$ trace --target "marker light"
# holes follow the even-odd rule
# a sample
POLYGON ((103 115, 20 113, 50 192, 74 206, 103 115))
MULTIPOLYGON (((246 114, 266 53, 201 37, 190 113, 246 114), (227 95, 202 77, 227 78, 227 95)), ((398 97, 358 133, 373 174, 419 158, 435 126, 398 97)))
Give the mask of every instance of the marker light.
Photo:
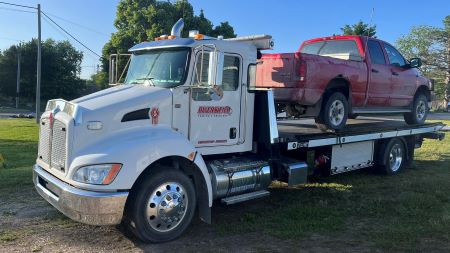
POLYGON ((102 122, 98 121, 91 121, 87 122, 87 129, 90 130, 101 130, 103 126, 102 122))

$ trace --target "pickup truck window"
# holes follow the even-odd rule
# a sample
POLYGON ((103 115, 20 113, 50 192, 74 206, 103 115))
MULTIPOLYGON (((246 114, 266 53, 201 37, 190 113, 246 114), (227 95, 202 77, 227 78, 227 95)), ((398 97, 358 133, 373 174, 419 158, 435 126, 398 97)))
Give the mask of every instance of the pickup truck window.
POLYGON ((134 54, 131 59, 130 65, 125 82, 125 84, 135 85, 136 84, 148 84, 160 87, 174 87, 183 84, 186 78, 187 69, 189 58, 189 49, 185 48, 181 49, 162 49, 146 51, 146 52, 138 54, 134 54))
POLYGON ((359 52, 357 44, 354 40, 330 40, 324 42, 324 41, 307 44, 301 49, 301 53, 313 54, 323 56, 327 56, 332 57, 349 60, 353 60, 355 59, 360 60, 362 59, 359 52))
POLYGON ((385 43, 384 42, 384 46, 389 59, 390 65, 392 65, 402 67, 406 65, 408 65, 407 64, 402 55, 393 47, 385 43))
POLYGON ((368 49, 370 54, 371 62, 374 64, 386 64, 386 60, 385 59, 384 54, 381 47, 379 42, 373 40, 369 40, 368 43, 368 49))
POLYGON ((301 48, 301 53, 303 53, 317 55, 319 54, 319 50, 321 49, 324 44, 323 40, 322 42, 317 42, 304 45, 302 49, 301 48))

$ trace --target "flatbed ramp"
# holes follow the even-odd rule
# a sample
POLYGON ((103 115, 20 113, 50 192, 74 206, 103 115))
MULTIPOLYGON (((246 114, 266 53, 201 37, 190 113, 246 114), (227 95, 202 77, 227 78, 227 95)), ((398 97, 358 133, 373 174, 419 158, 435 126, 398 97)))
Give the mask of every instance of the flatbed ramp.
POLYGON ((342 131, 336 132, 323 132, 316 127, 313 120, 309 119, 293 120, 278 120, 277 123, 279 135, 279 142, 288 144, 288 149, 295 149, 305 147, 316 147, 326 145, 331 145, 379 139, 401 136, 420 134, 432 133, 440 131, 445 125, 441 123, 428 123, 417 125, 407 125, 404 121, 399 120, 376 118, 368 118, 362 117, 354 120, 349 119, 346 126, 342 131))

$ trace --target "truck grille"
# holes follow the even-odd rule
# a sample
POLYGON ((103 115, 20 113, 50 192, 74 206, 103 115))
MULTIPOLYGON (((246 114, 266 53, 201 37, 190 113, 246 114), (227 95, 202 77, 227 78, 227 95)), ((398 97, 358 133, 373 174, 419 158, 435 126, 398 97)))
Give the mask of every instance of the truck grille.
POLYGON ((51 163, 52 167, 56 167, 56 168, 60 169, 65 167, 66 155, 66 129, 65 125, 61 122, 57 120, 55 120, 53 127, 52 145, 51 152, 51 163))
POLYGON ((50 165, 50 167, 64 172, 67 151, 66 146, 66 139, 67 133, 66 126, 62 122, 58 120, 54 120, 53 127, 50 126, 50 120, 47 118, 41 120, 39 146, 39 152, 38 150, 39 157, 42 161, 50 165))
POLYGON ((48 118, 44 118, 46 119, 41 119, 40 127, 39 144, 38 154, 39 158, 40 159, 46 163, 49 164, 50 160, 49 161, 50 155, 50 143, 51 131, 48 118))

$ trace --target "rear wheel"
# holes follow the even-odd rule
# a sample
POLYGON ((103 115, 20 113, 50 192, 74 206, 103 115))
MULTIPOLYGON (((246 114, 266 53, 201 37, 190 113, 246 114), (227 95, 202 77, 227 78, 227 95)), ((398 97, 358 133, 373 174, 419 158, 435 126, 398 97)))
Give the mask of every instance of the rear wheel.
POLYGON ((413 103, 412 111, 409 113, 405 113, 404 116, 405 122, 408 124, 421 124, 425 122, 428 112, 428 102, 427 98, 424 94, 420 93, 415 96, 413 103))
POLYGON ((157 172, 148 175, 141 183, 132 199, 126 216, 129 217, 130 228, 135 235, 145 242, 163 242, 172 240, 180 236, 188 227, 193 217, 196 205, 196 197, 193 182, 181 171, 166 167, 160 167, 157 172))
POLYGON ((345 127, 348 116, 349 109, 348 108, 348 102, 346 97, 340 92, 335 92, 327 96, 325 101, 322 107, 319 115, 316 119, 316 123, 319 129, 324 130, 339 130, 345 127))
POLYGON ((390 175, 397 174, 404 166, 406 162, 406 149, 404 144, 401 140, 397 138, 393 138, 388 141, 385 145, 381 146, 382 150, 382 154, 380 157, 381 161, 379 161, 379 169, 386 174, 390 175))

